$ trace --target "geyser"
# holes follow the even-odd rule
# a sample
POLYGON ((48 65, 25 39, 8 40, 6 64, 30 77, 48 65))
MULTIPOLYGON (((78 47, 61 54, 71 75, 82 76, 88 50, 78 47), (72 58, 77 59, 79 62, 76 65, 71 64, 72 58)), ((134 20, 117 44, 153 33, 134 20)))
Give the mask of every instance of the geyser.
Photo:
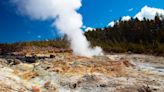
POLYGON ((67 35, 68 39, 68 42, 69 40, 71 44, 70 46, 73 50, 74 54, 85 56, 89 56, 100 55, 102 54, 102 50, 100 47, 96 47, 92 48, 84 35, 84 33, 81 28, 83 24, 82 21, 82 16, 77 11, 81 6, 81 0, 12 0, 12 1, 18 8, 21 14, 26 15, 32 18, 33 19, 45 20, 52 19, 54 20, 53 25, 55 27, 62 32, 62 33, 67 35))

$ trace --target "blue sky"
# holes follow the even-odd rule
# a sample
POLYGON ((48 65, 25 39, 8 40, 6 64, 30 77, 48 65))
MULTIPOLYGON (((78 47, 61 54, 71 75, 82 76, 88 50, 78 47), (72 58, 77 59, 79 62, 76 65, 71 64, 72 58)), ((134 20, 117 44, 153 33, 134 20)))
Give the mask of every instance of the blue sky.
MULTIPOLYGON (((0 42, 11 42, 26 41, 52 39, 58 36, 58 31, 51 26, 52 21, 51 20, 47 21, 31 20, 29 17, 19 15, 16 10, 11 3, 7 2, 10 0, 1 0, 0 3, 0 42)), ((162 0, 83 0, 82 2, 83 6, 81 8, 78 12, 82 14, 83 18, 83 22, 85 26, 90 27, 96 28, 99 27, 105 27, 110 22, 114 20, 118 20, 120 17, 125 16, 135 16, 141 9, 143 7, 146 5, 150 7, 152 7, 164 9, 164 1, 162 0)))

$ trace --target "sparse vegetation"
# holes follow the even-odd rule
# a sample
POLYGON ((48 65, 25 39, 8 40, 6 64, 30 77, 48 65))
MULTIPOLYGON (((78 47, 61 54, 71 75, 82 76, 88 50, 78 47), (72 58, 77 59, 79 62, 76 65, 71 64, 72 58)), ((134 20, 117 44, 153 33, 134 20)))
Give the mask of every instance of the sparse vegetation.
POLYGON ((63 48, 68 48, 69 46, 68 47, 68 42, 64 39, 59 39, 55 40, 43 41, 39 41, 25 42, 19 42, 11 44, 6 44, 8 43, 4 44, 0 44, 0 53, 3 54, 7 53, 21 50, 22 48, 30 46, 31 48, 32 46, 39 47, 48 47, 63 48))

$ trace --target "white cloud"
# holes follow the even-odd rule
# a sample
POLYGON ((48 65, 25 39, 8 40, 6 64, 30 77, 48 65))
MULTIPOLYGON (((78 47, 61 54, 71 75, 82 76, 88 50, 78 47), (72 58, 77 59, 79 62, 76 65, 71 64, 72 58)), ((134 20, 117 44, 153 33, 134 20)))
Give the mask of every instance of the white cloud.
POLYGON ((130 12, 133 11, 133 8, 131 8, 127 10, 130 12))
POLYGON ((85 32, 89 31, 93 31, 95 28, 90 27, 86 27, 85 30, 85 32))
POLYGON ((115 24, 115 22, 113 21, 111 22, 106 26, 108 26, 113 27, 115 24))
POLYGON ((131 19, 131 17, 129 16, 123 16, 121 20, 123 21, 127 21, 131 19))
MULTIPOLYGON (((164 15, 164 9, 150 7, 146 5, 146 6, 143 7, 140 12, 137 13, 134 17, 134 18, 138 18, 139 20, 143 20, 144 16, 146 19, 152 19, 150 20, 154 19, 154 18, 157 12, 160 16, 161 14, 164 15)), ((120 19, 123 21, 127 21, 131 19, 131 17, 129 16, 124 16, 120 19)), ((110 22, 107 26, 109 26, 113 27, 115 24, 115 22, 114 21, 110 22)), ((129 10, 129 11, 134 9, 132 8, 130 9, 129 10)))
POLYGON ((164 9, 162 9, 150 7, 146 5, 146 6, 143 7, 140 12, 135 15, 134 18, 136 18, 136 16, 139 20, 143 20, 144 16, 146 19, 154 19, 154 18, 156 14, 156 13, 164 15, 164 9))

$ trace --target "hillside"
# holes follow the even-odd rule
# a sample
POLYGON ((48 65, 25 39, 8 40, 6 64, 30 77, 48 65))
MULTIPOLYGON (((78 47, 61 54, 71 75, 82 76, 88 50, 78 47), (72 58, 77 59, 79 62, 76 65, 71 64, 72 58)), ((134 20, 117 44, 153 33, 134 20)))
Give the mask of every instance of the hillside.
POLYGON ((117 52, 121 53, 124 52, 139 53, 154 54, 158 55, 162 55, 164 52, 164 16, 160 15, 157 14, 154 19, 155 20, 151 20, 144 18, 145 19, 140 21, 138 18, 131 18, 131 19, 127 21, 123 21, 120 19, 119 21, 115 21, 115 25, 112 27, 98 28, 91 30, 87 31, 85 34, 86 36, 93 46, 100 46, 105 50, 103 51, 112 52, 117 52))

